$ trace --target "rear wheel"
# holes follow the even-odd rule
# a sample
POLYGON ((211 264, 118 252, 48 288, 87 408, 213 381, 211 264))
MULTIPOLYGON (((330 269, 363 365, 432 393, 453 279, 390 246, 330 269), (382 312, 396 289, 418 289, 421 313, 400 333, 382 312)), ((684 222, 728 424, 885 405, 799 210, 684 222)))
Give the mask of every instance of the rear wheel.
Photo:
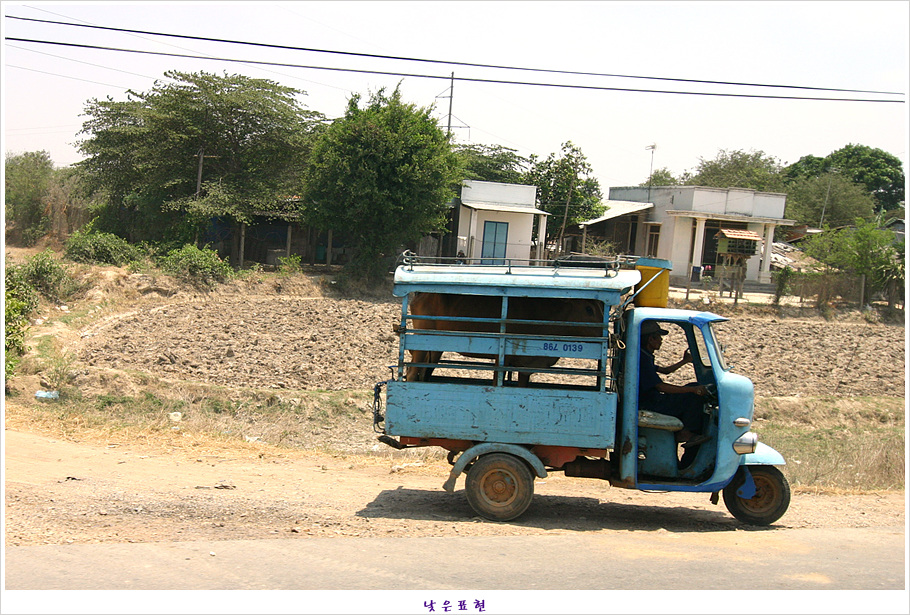
POLYGON ((529 507, 533 494, 533 475, 524 461, 512 455, 501 453, 491 453, 480 457, 472 465, 467 474, 465 486, 467 500, 474 511, 485 518, 496 521, 507 521, 517 518, 529 507))
POLYGON ((787 511, 790 501, 790 487, 782 472, 773 466, 749 466, 749 471, 755 484, 756 491, 752 498, 746 499, 739 496, 737 492, 745 482, 745 467, 740 467, 734 478, 723 490, 724 503, 733 516, 741 521, 754 525, 768 525, 778 520, 787 511))

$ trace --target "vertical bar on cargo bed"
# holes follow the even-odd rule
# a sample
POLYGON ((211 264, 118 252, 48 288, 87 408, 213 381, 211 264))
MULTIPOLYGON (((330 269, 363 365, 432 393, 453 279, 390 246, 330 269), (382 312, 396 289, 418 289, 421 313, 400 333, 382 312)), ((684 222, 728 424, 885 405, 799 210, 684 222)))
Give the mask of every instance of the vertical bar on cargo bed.
MULTIPOLYGON (((506 331, 506 323, 508 312, 508 297, 503 294, 502 299, 499 346, 497 363, 500 367, 505 368, 505 353, 506 331)), ((501 369, 495 372, 495 380, 496 386, 503 386, 505 370, 501 369)))
POLYGON ((598 376, 599 384, 599 390, 605 393, 608 377, 608 366, 613 367, 608 363, 610 350, 611 340, 609 327, 610 319, 610 310, 605 300, 603 302, 603 326, 601 332, 601 337, 604 341, 601 342, 601 364, 599 370, 602 374, 598 376))

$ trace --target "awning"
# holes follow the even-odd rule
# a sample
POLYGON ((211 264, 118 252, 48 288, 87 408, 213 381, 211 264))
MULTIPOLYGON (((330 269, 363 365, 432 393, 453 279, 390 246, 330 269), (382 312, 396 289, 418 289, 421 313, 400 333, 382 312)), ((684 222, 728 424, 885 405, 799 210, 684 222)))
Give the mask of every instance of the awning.
POLYGON ((734 229, 720 229, 717 235, 722 235, 730 239, 735 239, 755 241, 762 241, 762 238, 756 233, 750 230, 734 229))
POLYGON ((462 201, 462 205, 471 209, 486 211, 496 211, 514 213, 541 215, 551 215, 550 213, 530 206, 512 205, 493 203, 489 203, 473 201, 462 201))
POLYGON ((739 214, 721 214, 708 212, 689 210, 666 210, 668 216, 680 217, 701 218, 708 220, 712 220, 736 222, 771 224, 778 226, 792 226, 796 224, 796 220, 778 218, 750 216, 739 214))
POLYGON ((625 215, 649 209, 654 207, 653 203, 646 203, 626 201, 615 201, 609 200, 604 202, 608 207, 603 216, 587 221, 581 222, 579 226, 584 227, 599 223, 604 221, 625 215))

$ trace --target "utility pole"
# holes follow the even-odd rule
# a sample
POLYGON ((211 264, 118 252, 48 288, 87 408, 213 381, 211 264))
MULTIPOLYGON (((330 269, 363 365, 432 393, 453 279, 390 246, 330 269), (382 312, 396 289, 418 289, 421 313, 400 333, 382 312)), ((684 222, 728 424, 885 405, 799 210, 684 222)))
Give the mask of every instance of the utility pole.
POLYGON ((835 168, 832 168, 828 170, 829 175, 829 179, 826 194, 825 200, 823 204, 819 226, 820 229, 823 228, 823 223, 830 192, 832 178, 831 173, 835 173, 839 170, 835 168))
POLYGON ((651 151, 651 161, 648 180, 648 197, 647 202, 651 203, 651 189, 653 173, 654 152, 656 149, 656 143, 653 143, 645 148, 651 151))
POLYGON ((450 85, 449 102, 448 120, 447 137, 451 139, 452 118, 453 98, 454 88, 454 72, 452 72, 451 75, 450 85))
POLYGON ((198 199, 201 191, 202 173, 203 169, 204 149, 203 147, 200 147, 198 154, 198 161, 197 182, 195 196, 196 199, 198 199))

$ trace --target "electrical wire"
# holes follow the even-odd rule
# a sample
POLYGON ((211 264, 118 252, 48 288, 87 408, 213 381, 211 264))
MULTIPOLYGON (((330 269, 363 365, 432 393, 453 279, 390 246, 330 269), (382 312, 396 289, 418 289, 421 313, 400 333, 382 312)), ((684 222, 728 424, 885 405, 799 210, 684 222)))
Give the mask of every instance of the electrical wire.
POLYGON ((405 77, 460 81, 466 82, 531 86, 604 91, 669 94, 741 98, 791 100, 885 103, 903 103, 903 100, 820 97, 708 92, 696 92, 672 90, 659 90, 568 84, 460 77, 446 75, 435 75, 361 69, 344 68, 238 59, 221 57, 171 53, 92 45, 11 37, 5 38, 11 41, 62 46, 66 47, 182 58, 294 68, 405 77))
POLYGON ((234 40, 208 37, 167 33, 85 24, 79 24, 14 16, 5 16, 12 19, 65 26, 98 29, 109 31, 175 38, 199 41, 223 43, 274 49, 320 53, 379 59, 450 65, 477 68, 485 68, 570 75, 667 81, 714 85, 728 85, 746 87, 783 88, 835 92, 889 95, 904 95, 904 93, 853 89, 831 88, 777 84, 764 84, 707 80, 602 73, 548 69, 444 60, 332 50, 234 40))

